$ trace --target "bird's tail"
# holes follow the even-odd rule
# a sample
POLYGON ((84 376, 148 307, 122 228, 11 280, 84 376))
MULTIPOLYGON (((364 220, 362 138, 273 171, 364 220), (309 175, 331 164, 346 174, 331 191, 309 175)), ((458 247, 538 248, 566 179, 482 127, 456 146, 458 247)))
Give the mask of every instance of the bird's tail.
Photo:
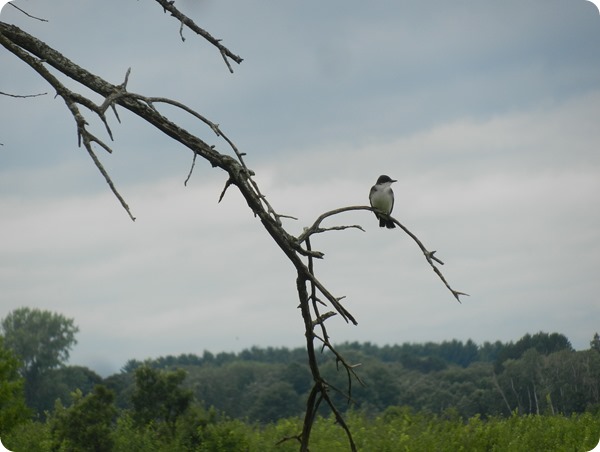
POLYGON ((378 216, 379 220, 379 226, 383 228, 384 227, 391 229, 396 227, 395 223, 390 219, 385 218, 382 216, 378 216))

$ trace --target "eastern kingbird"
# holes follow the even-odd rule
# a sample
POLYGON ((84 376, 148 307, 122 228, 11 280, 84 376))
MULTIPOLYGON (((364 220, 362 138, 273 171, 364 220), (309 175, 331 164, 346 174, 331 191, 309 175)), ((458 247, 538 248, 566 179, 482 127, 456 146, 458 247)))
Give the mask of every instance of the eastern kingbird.
MULTIPOLYGON (((386 175, 381 175, 377 180, 376 184, 370 189, 369 199, 371 207, 380 211, 388 215, 390 215, 392 211, 394 203, 394 194, 391 188, 392 183, 397 182, 386 175)), ((379 227, 395 228, 395 225, 393 221, 375 212, 376 217, 379 219, 379 227)))

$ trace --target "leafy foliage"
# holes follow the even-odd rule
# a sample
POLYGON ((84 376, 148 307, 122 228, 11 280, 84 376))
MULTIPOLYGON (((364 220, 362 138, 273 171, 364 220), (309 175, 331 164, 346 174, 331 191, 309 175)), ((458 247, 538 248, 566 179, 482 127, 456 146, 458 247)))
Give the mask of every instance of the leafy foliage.
POLYGON ((50 369, 58 367, 68 359, 70 349, 76 344, 75 335, 79 330, 74 324, 74 320, 55 313, 25 307, 14 310, 5 317, 1 324, 6 346, 22 359, 23 365, 23 374, 27 376, 40 374, 50 369))
MULTIPOLYGON (((332 389, 332 395, 342 409, 358 409, 372 415, 380 415, 387 407, 400 405, 440 415, 452 408, 462 417, 468 418, 478 414, 484 418, 503 415, 508 416, 515 410, 522 414, 580 413, 600 407, 600 354, 592 350, 575 352, 564 335, 537 333, 525 336, 515 344, 489 343, 478 346, 471 341, 448 341, 441 343, 387 345, 382 347, 368 343, 344 343, 337 347, 351 363, 360 363, 359 373, 366 386, 352 385, 352 403, 332 389), (499 356, 519 356, 499 361, 499 356), (525 344, 531 346, 528 350, 520 351, 525 344), (495 372, 499 362, 500 373, 495 372)), ((169 356, 146 362, 145 366, 168 369, 184 368, 188 375, 185 384, 205 406, 212 406, 232 417, 265 423, 301 413, 312 381, 300 349, 261 349, 254 347, 238 354, 224 353, 213 355, 207 352, 202 356, 183 355, 180 364, 177 357, 169 356)), ((321 356, 321 370, 334 388, 344 388, 348 382, 345 373, 339 372, 334 357, 326 353, 321 356)), ((122 383, 126 380, 128 373, 123 372, 118 377, 122 383)), ((124 384, 120 390, 126 393, 131 390, 124 384)))
MULTIPOLYGON (((390 407, 380 416, 372 417, 353 411, 346 414, 359 450, 384 452, 433 450, 441 452, 468 451, 589 451, 597 444, 600 437, 600 414, 588 413, 570 416, 534 415, 521 416, 514 413, 509 418, 495 417, 483 420, 479 415, 464 419, 451 412, 441 415, 416 412, 406 407, 390 407)), ((218 416, 199 410, 199 417, 189 419, 190 425, 178 421, 175 437, 161 435, 150 427, 140 429, 126 412, 121 414, 109 433, 113 452, 124 452, 152 450, 158 452, 209 451, 290 452, 298 450, 298 443, 294 437, 298 433, 302 423, 300 418, 286 418, 262 426, 218 416)), ((4 441, 8 448, 17 452, 32 450, 43 452, 53 451, 51 438, 52 434, 47 424, 32 422, 18 426, 4 441)), ((314 425, 311 449, 336 452, 348 450, 343 433, 332 417, 319 417, 314 425)))
POLYGON ((117 414, 114 405, 114 393, 101 385, 94 387, 93 392, 84 397, 80 391, 73 393, 73 404, 68 408, 64 408, 59 401, 51 419, 49 420, 53 451, 86 452, 90 451, 97 452, 108 452, 112 450, 113 444, 111 433, 112 418, 117 414))
POLYGON ((12 311, 2 320, 1 325, 5 340, 5 346, 11 350, 21 360, 22 366, 20 370, 21 374, 25 379, 25 396, 28 405, 40 412, 49 407, 43 403, 48 386, 46 378, 51 371, 62 366, 69 356, 69 350, 76 344, 75 335, 79 330, 74 324, 74 320, 55 313, 24 307, 12 311))
MULTIPOLYGON (((471 341, 378 346, 370 343, 344 343, 337 347, 352 363, 360 363, 360 374, 366 386, 352 385, 352 403, 332 389, 332 395, 339 398, 359 450, 395 451, 400 450, 590 450, 600 438, 600 355, 594 347, 584 351, 574 351, 563 335, 538 333, 526 336, 515 343, 488 343, 478 346, 471 341)), ((45 372, 45 383, 59 399, 46 422, 19 422, 7 433, 5 443, 11 450, 70 451, 86 450, 227 451, 231 450, 284 451, 299 449, 296 437, 301 430, 303 406, 311 386, 311 374, 306 368, 304 349, 253 348, 237 353, 168 356, 142 362, 131 359, 119 374, 103 379, 87 368, 64 366, 45 372), (67 398, 64 394, 67 390, 75 392, 67 398)), ((315 450, 347 450, 345 435, 332 417, 319 417, 313 428, 311 448, 315 450)), ((334 357, 326 352, 320 356, 320 365, 332 387, 343 388, 347 381, 345 373, 338 371, 334 357)), ((11 369, 7 374, 18 385, 18 361, 0 347, 0 372, 11 369)))
POLYGON ((503 347, 497 358, 495 365, 495 369, 497 372, 502 370, 502 363, 510 359, 517 359, 523 356, 525 352, 531 349, 535 349, 539 353, 545 355, 563 350, 573 351, 570 341, 562 334, 555 333, 549 334, 540 332, 534 335, 526 334, 514 344, 512 342, 503 347))
POLYGON ((135 382, 136 386, 131 398, 134 411, 134 419, 139 426, 155 423, 159 424, 164 423, 173 435, 177 420, 189 407, 192 400, 192 395, 191 391, 184 389, 180 386, 187 374, 181 369, 174 371, 160 371, 147 366, 140 366, 135 371, 135 382))
MULTIPOLYGON (((509 416, 516 410, 521 414, 565 414, 600 411, 600 356, 591 340, 591 350, 574 351, 565 335, 541 333, 528 334, 514 343, 487 342, 479 346, 472 341, 463 342, 456 340, 433 343, 378 346, 370 343, 342 343, 336 347, 350 362, 360 364, 358 371, 366 386, 353 383, 350 404, 346 397, 332 389, 331 394, 342 411, 355 409, 376 417, 392 406, 408 406, 415 410, 440 415, 453 409, 462 418, 509 416)), ((265 424, 301 414, 312 382, 302 349, 252 347, 239 353, 209 353, 168 356, 146 361, 129 360, 120 373, 104 379, 85 367, 67 366, 46 370, 36 386, 36 398, 28 404, 41 415, 51 410, 56 399, 70 404, 70 393, 78 389, 84 397, 98 384, 104 384, 116 394, 116 408, 130 410, 138 427, 151 425, 155 429, 172 436, 178 422, 196 402, 202 407, 211 407, 232 418, 265 424)), ((339 371, 334 356, 326 352, 319 356, 321 370, 333 388, 346 388, 346 374, 339 371)))
POLYGON ((24 381, 19 375, 18 371, 20 364, 14 354, 5 348, 2 336, 0 336, 0 438, 8 432, 12 430, 15 426, 28 419, 30 413, 25 404, 23 387, 24 381))

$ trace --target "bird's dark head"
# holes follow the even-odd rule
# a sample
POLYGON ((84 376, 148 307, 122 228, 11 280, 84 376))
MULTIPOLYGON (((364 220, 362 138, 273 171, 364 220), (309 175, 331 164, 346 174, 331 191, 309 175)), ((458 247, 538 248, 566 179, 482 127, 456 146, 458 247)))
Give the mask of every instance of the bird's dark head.
POLYGON ((377 180, 376 184, 380 184, 397 182, 397 180, 394 180, 389 177, 390 176, 385 175, 381 175, 377 180))

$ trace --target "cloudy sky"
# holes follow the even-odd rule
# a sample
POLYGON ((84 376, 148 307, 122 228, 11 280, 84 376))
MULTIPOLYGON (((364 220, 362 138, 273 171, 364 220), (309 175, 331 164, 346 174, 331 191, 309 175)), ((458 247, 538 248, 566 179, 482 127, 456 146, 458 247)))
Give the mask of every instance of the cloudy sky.
MULTIPOLYGON (((397 179, 394 215, 444 261, 443 271, 453 288, 470 293, 459 305, 432 271, 414 243, 399 230, 381 230, 371 212, 346 213, 327 224, 362 224, 366 231, 331 232, 314 239, 313 246, 326 254, 315 266, 321 280, 359 320, 356 327, 332 318, 329 329, 334 341, 370 341, 377 344, 450 340, 507 341, 540 331, 564 333, 577 349, 585 349, 600 326, 600 19, 596 6, 585 0, 476 1, 280 2, 178 0, 176 5, 245 60, 230 74, 217 50, 185 29, 185 43, 179 38, 179 24, 151 0, 17 0, 13 3, 47 22, 30 19, 8 4, 2 9, 1 20, 18 25, 109 82, 119 84, 130 66, 129 91, 180 100, 218 123, 244 153, 262 190, 278 212, 298 217, 284 222, 289 232, 297 235, 322 212, 343 206, 366 204, 369 188, 383 172, 397 179)), ((110 114, 114 154, 96 151, 137 218, 134 224, 113 196, 84 149, 78 148, 74 120, 50 87, 10 53, 0 49, 0 91, 13 94, 49 93, 37 98, 0 98, 0 318, 22 305, 53 311, 74 319, 80 330, 70 363, 89 366, 103 374, 119 371, 126 361, 170 354, 235 351, 254 346, 303 346, 303 325, 297 306, 294 270, 234 189, 217 204, 227 174, 199 160, 187 188, 184 184, 192 153, 121 109, 121 125, 110 114)), ((162 111, 223 152, 228 148, 207 127, 167 107, 162 111)), ((91 131, 109 140, 90 113, 91 131)))

